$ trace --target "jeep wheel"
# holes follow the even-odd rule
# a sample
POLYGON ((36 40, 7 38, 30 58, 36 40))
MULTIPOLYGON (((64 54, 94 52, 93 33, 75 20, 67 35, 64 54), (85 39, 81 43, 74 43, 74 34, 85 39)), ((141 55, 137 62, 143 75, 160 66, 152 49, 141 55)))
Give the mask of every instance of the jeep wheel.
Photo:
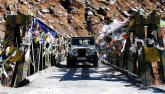
POLYGON ((71 67, 71 62, 70 58, 67 57, 67 66, 70 67, 71 67))
POLYGON ((95 58, 92 62, 94 67, 98 67, 98 57, 96 60, 95 58))
POLYGON ((93 62, 93 66, 96 67, 98 67, 98 62, 93 62))
POLYGON ((71 67, 70 61, 69 63, 67 60, 67 67, 71 67))
POLYGON ((70 58, 67 58, 67 66, 70 67, 74 67, 76 64, 73 59, 72 61, 70 58))

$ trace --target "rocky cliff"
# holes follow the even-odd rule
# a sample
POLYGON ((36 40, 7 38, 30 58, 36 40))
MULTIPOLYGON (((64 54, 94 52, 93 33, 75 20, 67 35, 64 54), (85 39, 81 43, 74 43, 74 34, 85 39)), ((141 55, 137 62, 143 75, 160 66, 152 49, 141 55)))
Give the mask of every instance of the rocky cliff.
POLYGON ((6 15, 10 14, 14 15, 18 14, 33 15, 42 19, 48 24, 54 28, 54 29, 60 33, 64 33, 64 32, 69 35, 77 36, 87 35, 91 34, 95 36, 98 36, 100 31, 101 31, 103 24, 107 24, 111 22, 113 18, 119 18, 117 19, 123 20, 131 15, 132 12, 137 11, 138 11, 144 15, 148 15, 146 14, 149 13, 153 10, 157 10, 158 13, 163 17, 165 17, 165 0, 0 0, 0 32, 5 30, 5 19, 6 15))

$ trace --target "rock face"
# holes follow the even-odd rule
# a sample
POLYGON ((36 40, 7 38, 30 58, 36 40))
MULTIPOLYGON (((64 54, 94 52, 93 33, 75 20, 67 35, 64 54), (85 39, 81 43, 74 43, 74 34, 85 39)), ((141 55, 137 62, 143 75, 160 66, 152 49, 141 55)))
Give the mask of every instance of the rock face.
POLYGON ((154 9, 157 9, 157 12, 161 14, 163 18, 164 16, 165 18, 165 4, 164 0, 113 0, 0 0, 0 32, 5 31, 5 20, 4 20, 6 15, 9 14, 15 15, 16 14, 31 14, 44 20, 50 25, 53 26, 54 29, 60 33, 65 33, 69 35, 76 36, 86 36, 91 34, 97 37, 102 28, 103 24, 107 24, 111 22, 113 18, 118 18, 122 20, 130 16, 133 11, 139 11, 143 14, 145 15, 154 9))

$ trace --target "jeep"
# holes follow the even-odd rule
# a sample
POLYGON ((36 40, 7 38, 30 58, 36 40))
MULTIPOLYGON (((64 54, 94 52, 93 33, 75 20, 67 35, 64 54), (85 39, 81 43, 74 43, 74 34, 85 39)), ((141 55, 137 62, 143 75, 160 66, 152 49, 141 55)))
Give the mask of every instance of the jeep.
POLYGON ((94 37, 72 37, 70 41, 69 48, 68 47, 67 62, 67 66, 70 67, 74 66, 79 62, 84 62, 93 63, 94 68, 95 67, 98 67, 98 59, 97 52, 95 44, 95 40, 94 37))

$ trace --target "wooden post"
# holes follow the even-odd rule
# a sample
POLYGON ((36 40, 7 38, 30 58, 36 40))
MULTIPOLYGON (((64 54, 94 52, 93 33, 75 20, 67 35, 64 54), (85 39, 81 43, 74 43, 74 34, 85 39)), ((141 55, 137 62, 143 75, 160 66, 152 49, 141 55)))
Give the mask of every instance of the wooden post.
POLYGON ((11 87, 13 87, 15 83, 17 73, 18 67, 18 63, 16 63, 15 68, 13 74, 12 80, 10 86, 11 87))
MULTIPOLYGON (((160 73, 162 81, 164 81, 165 83, 165 50, 159 50, 160 54, 160 65, 159 63, 160 67, 160 73)), ((162 31, 160 32, 159 30, 158 35, 158 44, 161 45, 159 46, 164 48, 164 44, 165 45, 163 41, 162 33, 161 32, 164 32, 165 32, 165 31, 162 31)), ((160 29, 160 26, 159 27, 160 29)), ((165 27, 164 26, 164 28, 165 28, 165 27)))
MULTIPOLYGON (((150 68, 146 62, 145 59, 144 50, 143 46, 141 42, 137 42, 138 50, 138 64, 139 74, 141 78, 142 82, 142 84, 147 86, 150 85, 150 80, 151 82, 150 77, 152 75, 148 75, 150 74, 150 68)), ((136 26, 135 30, 136 28, 135 37, 137 37, 139 39, 143 40, 145 44, 145 34, 144 29, 145 21, 146 21, 142 15, 136 15, 135 18, 135 24, 136 24, 135 28, 136 26)))
MULTIPOLYGON (((159 45, 159 46, 164 48, 164 44, 162 38, 161 32, 159 31, 160 27, 160 16, 156 14, 156 11, 154 11, 149 15, 148 20, 148 25, 152 28, 149 28, 153 31, 157 31, 152 33, 154 33, 154 38, 155 36, 156 41, 159 45)), ((155 62, 151 62, 152 67, 153 75, 155 79, 154 80, 155 84, 160 84, 160 79, 158 71, 159 71, 158 68, 157 63, 158 63, 156 60, 155 62)), ((163 58, 163 51, 165 50, 161 51, 160 49, 159 53, 160 51, 159 55, 160 53, 160 60, 162 56, 163 58)), ((163 65, 163 63, 162 61, 160 65, 163 65)), ((163 70, 162 73, 164 72, 163 70)), ((161 68, 163 68, 162 66, 161 68)))
POLYGON ((123 60, 124 58, 123 63, 123 69, 127 69, 127 48, 126 47, 124 53, 124 57, 123 60))
MULTIPOLYGON (((24 63, 26 62, 23 61, 21 62, 16 62, 18 63, 18 67, 16 77, 16 82, 15 86, 19 86, 17 85, 23 80, 23 76, 24 72, 23 74, 24 68, 24 63)), ((27 69, 26 72, 27 74, 27 69)), ((27 67, 27 66, 26 65, 26 67, 27 67)))
POLYGON ((131 42, 129 38, 127 40, 126 50, 127 48, 127 62, 128 66, 127 64, 128 71, 133 72, 133 62, 134 64, 133 60, 134 56, 133 58, 133 52, 132 52, 129 50, 131 45, 131 42))
POLYGON ((161 73, 161 78, 164 83, 165 81, 165 51, 163 50, 164 51, 159 51, 160 53, 160 58, 161 62, 160 60, 160 65, 161 71, 160 69, 161 73))

